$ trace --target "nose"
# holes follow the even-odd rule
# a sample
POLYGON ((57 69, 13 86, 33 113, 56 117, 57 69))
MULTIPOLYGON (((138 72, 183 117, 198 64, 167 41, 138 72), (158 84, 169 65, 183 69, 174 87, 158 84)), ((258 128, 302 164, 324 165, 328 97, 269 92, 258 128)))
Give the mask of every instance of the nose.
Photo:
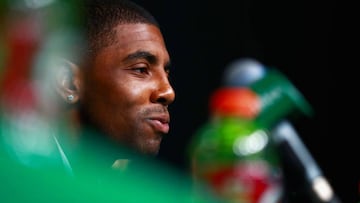
POLYGON ((155 103, 160 103, 166 106, 170 104, 174 101, 175 97, 175 93, 173 87, 172 87, 168 78, 167 75, 158 80, 157 87, 155 91, 154 90, 151 97, 151 101, 155 103))

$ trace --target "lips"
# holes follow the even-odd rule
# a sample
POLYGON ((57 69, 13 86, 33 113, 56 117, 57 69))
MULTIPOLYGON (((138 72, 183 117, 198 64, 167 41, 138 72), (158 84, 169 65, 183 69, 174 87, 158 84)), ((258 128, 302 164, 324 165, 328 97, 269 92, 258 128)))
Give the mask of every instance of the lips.
POLYGON ((165 116, 158 116, 149 118, 149 120, 148 120, 150 124, 154 129, 155 131, 160 132, 165 134, 169 132, 169 116, 163 115, 165 116))

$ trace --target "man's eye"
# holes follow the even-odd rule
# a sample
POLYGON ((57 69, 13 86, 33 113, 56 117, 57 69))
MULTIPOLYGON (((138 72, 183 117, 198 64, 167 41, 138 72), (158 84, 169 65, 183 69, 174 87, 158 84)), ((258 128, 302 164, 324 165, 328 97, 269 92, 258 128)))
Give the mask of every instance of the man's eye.
POLYGON ((148 69, 144 67, 140 67, 138 68, 133 68, 132 70, 138 73, 148 73, 148 69))

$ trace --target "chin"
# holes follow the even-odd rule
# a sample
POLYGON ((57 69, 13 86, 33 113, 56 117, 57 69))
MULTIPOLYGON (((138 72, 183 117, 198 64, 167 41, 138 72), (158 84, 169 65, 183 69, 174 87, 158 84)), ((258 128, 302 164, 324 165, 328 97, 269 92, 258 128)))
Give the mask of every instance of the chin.
POLYGON ((140 153, 151 156, 157 156, 159 152, 160 146, 160 142, 158 141, 150 141, 152 142, 145 143, 141 146, 139 150, 140 152, 140 153))
POLYGON ((141 153, 146 155, 153 156, 157 156, 159 152, 159 147, 153 147, 155 148, 149 147, 146 148, 141 150, 141 153))

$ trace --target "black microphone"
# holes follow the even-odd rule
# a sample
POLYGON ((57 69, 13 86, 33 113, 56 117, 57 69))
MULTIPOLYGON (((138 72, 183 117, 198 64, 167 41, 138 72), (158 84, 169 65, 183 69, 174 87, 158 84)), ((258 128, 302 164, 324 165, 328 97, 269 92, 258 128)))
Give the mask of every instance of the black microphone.
POLYGON ((289 121, 283 120, 278 123, 272 130, 271 135, 280 152, 287 154, 291 158, 290 163, 293 163, 300 168, 304 175, 304 177, 312 194, 311 194, 314 201, 321 203, 339 203, 341 202, 335 194, 331 186, 318 165, 317 164, 293 127, 289 121))
MULTIPOLYGON (((303 172, 305 181, 310 189, 312 198, 315 202, 322 203, 339 203, 341 202, 335 194, 329 183, 323 174, 321 170, 300 138, 298 134, 289 121, 284 119, 280 120, 271 131, 271 136, 275 143, 279 153, 288 154, 292 154, 292 156, 282 156, 289 159, 285 161, 292 163, 296 166, 303 172)), ((231 87, 247 87, 260 80, 267 74, 267 68, 262 64, 256 60, 251 58, 243 58, 232 61, 225 69, 223 77, 223 85, 231 87)))

